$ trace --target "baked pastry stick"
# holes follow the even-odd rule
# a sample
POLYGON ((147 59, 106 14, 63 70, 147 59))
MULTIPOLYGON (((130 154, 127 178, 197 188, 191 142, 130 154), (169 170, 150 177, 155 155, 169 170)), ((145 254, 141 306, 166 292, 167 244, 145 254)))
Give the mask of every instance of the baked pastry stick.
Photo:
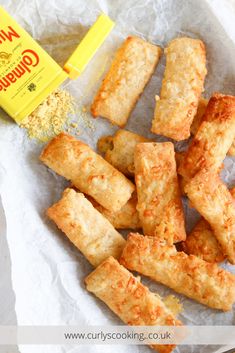
POLYGON ((205 76, 207 72, 206 67, 206 53, 204 44, 201 40, 183 37, 184 38, 177 38, 171 41, 165 50, 166 58, 166 66, 160 94, 160 98, 156 95, 156 105, 152 127, 152 132, 166 136, 178 141, 186 139, 190 137, 190 127, 197 110, 199 99, 203 90, 205 76))
POLYGON ((222 269, 215 264, 209 263, 193 255, 188 255, 183 252, 177 252, 174 245, 170 246, 156 238, 143 236, 139 234, 130 233, 128 237, 127 241, 120 259, 121 264, 130 270, 138 271, 140 273, 171 288, 177 292, 185 295, 209 307, 225 311, 231 310, 232 306, 235 301, 235 276, 231 273, 222 269))
POLYGON ((131 229, 136 230, 141 228, 142 227, 136 207, 137 207, 137 196, 136 192, 134 192, 131 197, 128 201, 119 211, 115 212, 106 209, 100 205, 93 199, 91 197, 87 196, 88 199, 99 212, 106 218, 107 218, 114 228, 119 229, 131 229))
POLYGON ((224 261, 226 257, 224 255, 221 248, 219 243, 215 236, 213 231, 209 223, 203 218, 201 218, 187 237, 185 241, 181 245, 182 249, 185 253, 197 256, 205 261, 212 263, 218 263, 224 261))
POLYGON ((208 221, 222 249, 224 256, 227 256, 229 262, 235 265, 235 203, 233 198, 226 186, 221 180, 218 174, 207 170, 202 170, 186 185, 185 190, 192 204, 204 218, 208 221))
POLYGON ((82 192, 91 196, 100 204, 104 207, 113 211, 118 211, 123 207, 130 198, 135 186, 121 173, 112 166, 100 156, 93 151, 89 146, 84 143, 65 133, 61 133, 50 141, 49 143, 42 152, 40 158, 46 165, 65 178, 72 181, 73 185, 82 192))
POLYGON ((61 200, 48 209, 47 212, 48 217, 55 222, 59 229, 63 231, 69 239, 83 254, 91 264, 95 267, 108 257, 112 256, 118 259, 125 243, 124 238, 118 233, 107 219, 99 213, 85 197, 82 193, 78 193, 72 189, 66 189, 63 194, 61 200))
MULTIPOLYGON (((203 98, 202 97, 199 101, 199 103, 197 113, 194 118, 193 122, 191 126, 191 134, 195 136, 201 123, 203 119, 204 113, 205 113, 208 102, 208 100, 203 98)), ((234 139, 232 144, 227 153, 230 156, 235 156, 235 139, 234 139)))
MULTIPOLYGON (((101 264, 89 275, 86 277, 85 282, 88 290, 94 294, 100 299, 125 323, 129 325, 136 326, 177 326, 181 325, 181 321, 177 320, 170 310, 166 306, 158 295, 149 291, 149 289, 141 283, 139 279, 135 277, 126 269, 122 266, 114 258, 110 257, 101 264)), ((160 353, 171 353, 176 346, 171 345, 154 345, 153 348, 160 353)))
POLYGON ((121 47, 117 51, 110 69, 106 75, 98 92, 91 106, 91 112, 94 117, 100 116, 109 120, 114 124, 122 127, 126 124, 127 120, 139 97, 152 75, 161 55, 161 50, 158 46, 151 44, 140 38, 131 36, 124 41, 121 47))
POLYGON ((134 152, 135 148, 138 143, 146 142, 150 142, 151 140, 146 138, 142 136, 126 130, 119 130, 112 136, 104 136, 99 139, 97 146, 99 151, 104 154, 104 158, 117 169, 126 175, 130 177, 134 176, 134 152))
POLYGON ((210 99, 203 118, 203 121, 198 130, 183 160, 178 169, 179 174, 183 176, 187 182, 196 175, 197 172, 204 168, 213 169, 216 173, 221 165, 235 137, 235 96, 228 96, 216 93, 210 99))
MULTIPOLYGON (((182 242, 181 246, 184 252, 197 256, 201 258, 206 261, 214 263, 221 262, 226 258, 222 251, 220 244, 216 238, 212 229, 208 222, 202 217, 195 226, 184 242, 182 242)), ((229 190, 233 198, 235 198, 235 187, 229 190)))
POLYGON ((141 143, 136 146, 134 159, 135 163, 135 177, 138 199, 137 208, 143 229, 145 235, 154 236, 167 240, 170 244, 184 240, 186 237, 184 221, 184 216, 177 176, 175 158, 174 145, 170 142, 162 143, 141 143))

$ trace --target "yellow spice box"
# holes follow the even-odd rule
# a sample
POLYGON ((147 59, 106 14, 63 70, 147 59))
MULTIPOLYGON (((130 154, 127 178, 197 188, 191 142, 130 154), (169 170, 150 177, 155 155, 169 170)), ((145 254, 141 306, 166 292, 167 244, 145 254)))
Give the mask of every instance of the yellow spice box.
POLYGON ((114 22, 107 16, 102 14, 88 32, 62 69, 37 42, 0 6, 0 106, 18 123, 34 111, 37 106, 68 77, 73 79, 77 78, 84 69, 88 63, 114 26, 114 22))

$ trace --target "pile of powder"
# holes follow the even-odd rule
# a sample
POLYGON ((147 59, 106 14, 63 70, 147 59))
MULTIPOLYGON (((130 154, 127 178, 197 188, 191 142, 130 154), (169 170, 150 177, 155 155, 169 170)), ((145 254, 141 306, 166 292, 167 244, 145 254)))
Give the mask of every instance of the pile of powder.
POLYGON ((74 99, 67 90, 57 89, 48 96, 32 113, 21 122, 20 126, 26 129, 29 137, 37 139, 43 142, 47 141, 64 130, 69 122, 69 114, 73 114, 75 111, 75 106, 74 99))

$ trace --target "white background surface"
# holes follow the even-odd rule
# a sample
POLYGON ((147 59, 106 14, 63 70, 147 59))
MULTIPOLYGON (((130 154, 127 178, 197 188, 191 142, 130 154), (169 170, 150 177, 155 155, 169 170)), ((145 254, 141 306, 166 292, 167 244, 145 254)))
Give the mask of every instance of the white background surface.
MULTIPOLYGON (((105 305, 86 292, 83 282, 84 278, 92 269, 85 259, 45 217, 45 209, 59 199, 66 182, 43 166, 37 158, 43 146, 35 141, 30 141, 22 129, 1 114, 5 118, 0 120, 0 192, 5 214, 0 206, 1 259, 0 263, 1 279, 0 316, 1 324, 9 324, 17 321, 19 325, 66 325, 121 324, 118 318, 107 309, 105 305), (14 297, 16 298, 14 311, 14 297)), ((214 90, 235 95, 235 29, 234 25, 235 15, 234 1, 176 0, 77 1, 52 0, 10 1, 5 0, 0 3, 41 43, 58 62, 63 63, 100 12, 106 12, 117 24, 114 30, 81 77, 74 82, 67 83, 67 87, 75 96, 79 106, 89 105, 112 58, 115 50, 127 35, 135 34, 164 47, 169 40, 177 36, 186 35, 203 39, 207 47, 208 69, 205 94, 208 98, 214 90)), ((154 106, 154 96, 159 93, 164 67, 164 56, 132 115, 126 127, 131 130, 161 140, 149 133, 154 106)), ((184 306, 184 311, 180 318, 187 324, 235 324, 234 312, 222 313, 211 310, 191 300, 179 296, 184 306)), ((19 350, 23 353, 86 352, 95 353, 112 351, 114 353, 151 352, 148 347, 103 346, 75 347, 30 347, 22 346, 19 350)), ((81 138, 95 148, 97 139, 101 135, 114 132, 116 128, 110 126, 108 122, 101 119, 93 120, 94 130, 87 128, 80 119, 81 138)), ((227 158, 223 175, 226 181, 231 185, 235 185, 235 167, 233 158, 227 158)), ((210 353, 216 351, 215 347, 181 347, 180 352, 193 352, 210 353)), ((144 278, 143 282, 149 285, 150 289, 165 295, 173 292, 144 278)), ((194 224, 197 216, 186 207, 187 223, 188 230, 194 224)), ((3 348, 3 352, 14 352, 3 348)), ((234 268, 229 268, 235 273, 234 268)))

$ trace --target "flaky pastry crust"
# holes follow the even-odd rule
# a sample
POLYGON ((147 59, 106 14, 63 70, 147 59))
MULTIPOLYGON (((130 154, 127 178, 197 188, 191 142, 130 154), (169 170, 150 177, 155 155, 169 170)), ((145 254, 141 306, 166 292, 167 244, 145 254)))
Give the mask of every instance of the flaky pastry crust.
POLYGON ((135 177, 138 199, 137 208, 142 225, 144 234, 151 236, 155 236, 166 239, 171 244, 180 241, 185 240, 186 235, 185 230, 183 209, 182 204, 180 191, 177 177, 174 146, 170 141, 163 143, 141 143, 136 146, 134 159, 135 163, 135 177))
POLYGON ((78 193, 72 189, 66 189, 63 194, 62 199, 47 210, 48 217, 55 222, 59 229, 63 231, 69 239, 83 254, 93 266, 97 266, 110 255, 118 259, 125 244, 125 240, 114 228, 110 222, 95 209, 82 193, 78 193))
POLYGON ((166 56, 166 66, 161 90, 160 97, 156 97, 156 105, 151 132, 163 135, 178 141, 186 139, 190 137, 190 127, 197 110, 199 99, 203 90, 205 76, 207 72, 206 67, 206 52, 204 43, 200 40, 184 37, 178 38, 171 41, 165 50, 166 56))
POLYGON ((60 175, 72 181, 73 185, 82 192, 91 196, 100 204, 105 208, 115 211, 120 210, 130 198, 132 193, 136 189, 132 182, 95 152, 86 144, 65 133, 61 133, 50 141, 48 145, 44 149, 41 154, 40 159, 50 168, 60 175))
POLYGON ((147 42, 140 38, 133 36, 129 36, 118 50, 115 56, 112 64, 102 83, 102 84, 91 106, 91 112, 94 117, 100 116, 107 119, 118 126, 123 127, 126 123, 130 114, 138 99, 152 75, 161 55, 161 49, 157 46, 147 42))
POLYGON ((138 272, 151 278, 156 281, 161 283, 173 289, 177 292, 185 295, 209 307, 226 311, 231 310, 235 299, 235 276, 231 273, 222 269, 215 264, 209 263, 193 255, 188 255, 183 252, 177 252, 174 245, 170 246, 156 238, 143 236, 139 234, 130 233, 128 237, 127 242, 120 259, 120 263, 127 268, 138 272))
MULTIPOLYGON (((123 322, 129 325, 140 326, 151 326, 155 325, 160 326, 177 326, 181 325, 181 321, 177 320, 170 310, 165 305, 161 299, 157 294, 150 292, 148 288, 141 283, 139 279, 133 276, 127 269, 121 266, 114 258, 110 257, 97 267, 85 280, 87 290, 91 292, 108 305, 108 306, 114 313, 118 315, 123 322)), ((171 353, 175 346, 169 345, 156 345, 152 347, 160 353, 171 353)))

